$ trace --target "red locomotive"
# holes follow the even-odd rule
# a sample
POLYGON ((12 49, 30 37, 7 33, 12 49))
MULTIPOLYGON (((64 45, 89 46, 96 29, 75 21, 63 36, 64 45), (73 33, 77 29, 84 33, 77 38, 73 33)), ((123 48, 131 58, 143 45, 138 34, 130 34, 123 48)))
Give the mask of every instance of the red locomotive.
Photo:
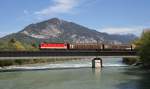
POLYGON ((68 47, 67 43, 41 43, 40 45, 40 49, 68 49, 68 47))

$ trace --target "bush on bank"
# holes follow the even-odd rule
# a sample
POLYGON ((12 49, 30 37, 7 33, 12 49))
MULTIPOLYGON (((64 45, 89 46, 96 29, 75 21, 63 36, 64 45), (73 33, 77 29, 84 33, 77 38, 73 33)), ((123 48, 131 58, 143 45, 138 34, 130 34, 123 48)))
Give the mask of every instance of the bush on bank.
POLYGON ((123 59, 123 63, 128 64, 126 65, 131 65, 136 63, 140 60, 137 58, 125 57, 123 59))

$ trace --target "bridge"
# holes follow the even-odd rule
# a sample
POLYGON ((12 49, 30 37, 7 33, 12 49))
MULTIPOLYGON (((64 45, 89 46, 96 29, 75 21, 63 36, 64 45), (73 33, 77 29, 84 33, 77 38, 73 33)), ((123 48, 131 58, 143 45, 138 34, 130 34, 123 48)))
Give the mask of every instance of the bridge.
POLYGON ((39 58, 43 58, 48 57, 46 58, 56 57, 54 58, 58 57, 62 58, 63 57, 84 57, 82 56, 86 57, 84 56, 89 57, 97 57, 95 58, 92 60, 92 66, 93 68, 97 67, 98 64, 98 67, 102 67, 102 59, 100 58, 96 58, 102 56, 116 56, 131 57, 137 57, 137 51, 133 50, 112 50, 110 51, 106 50, 108 51, 104 50, 106 51, 102 50, 49 50, 47 51, 13 51, 15 52, 11 51, 0 52, 0 60, 5 59, 23 59, 27 58, 25 59, 39 58))
POLYGON ((125 50, 107 51, 91 50, 51 50, 47 51, 6 51, 0 52, 0 57, 47 57, 58 56, 56 57, 61 56, 137 56, 137 52, 133 50, 134 51, 130 50, 126 50, 125 52, 125 50))

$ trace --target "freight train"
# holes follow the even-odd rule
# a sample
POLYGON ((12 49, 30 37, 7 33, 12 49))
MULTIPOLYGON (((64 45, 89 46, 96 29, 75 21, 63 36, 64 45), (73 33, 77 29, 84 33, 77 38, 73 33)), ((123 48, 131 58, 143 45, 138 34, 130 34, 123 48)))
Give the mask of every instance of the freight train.
POLYGON ((131 50, 132 51, 134 49, 132 45, 123 44, 119 45, 106 44, 92 43, 76 43, 72 44, 66 43, 41 43, 39 47, 41 51, 42 50, 53 50, 51 49, 55 50, 53 49, 57 50, 55 49, 60 50, 109 50, 107 51, 112 50, 131 50))

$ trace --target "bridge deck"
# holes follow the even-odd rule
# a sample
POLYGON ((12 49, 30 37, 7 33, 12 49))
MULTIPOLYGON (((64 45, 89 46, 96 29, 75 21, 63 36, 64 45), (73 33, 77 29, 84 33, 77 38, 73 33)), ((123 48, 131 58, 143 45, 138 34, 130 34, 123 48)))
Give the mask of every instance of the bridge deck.
POLYGON ((61 56, 137 56, 137 52, 135 51, 104 51, 88 50, 50 50, 48 51, 34 51, 36 52, 29 51, 25 51, 9 52, 0 52, 0 57, 46 57, 61 56))

